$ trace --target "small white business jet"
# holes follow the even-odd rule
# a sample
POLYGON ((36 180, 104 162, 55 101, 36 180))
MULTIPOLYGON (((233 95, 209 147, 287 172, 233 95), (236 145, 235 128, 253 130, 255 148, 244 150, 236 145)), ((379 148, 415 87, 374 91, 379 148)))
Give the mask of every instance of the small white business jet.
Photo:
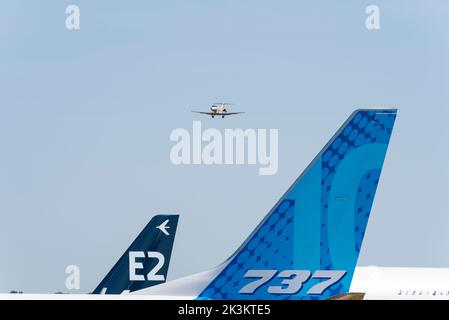
POLYGON ((232 105, 234 104, 230 103, 219 102, 213 104, 210 109, 211 110, 210 112, 200 111, 193 111, 191 112, 198 113, 208 115, 209 115, 213 118, 216 116, 220 116, 223 118, 226 116, 240 114, 245 113, 243 112, 229 112, 227 111, 227 107, 232 105))

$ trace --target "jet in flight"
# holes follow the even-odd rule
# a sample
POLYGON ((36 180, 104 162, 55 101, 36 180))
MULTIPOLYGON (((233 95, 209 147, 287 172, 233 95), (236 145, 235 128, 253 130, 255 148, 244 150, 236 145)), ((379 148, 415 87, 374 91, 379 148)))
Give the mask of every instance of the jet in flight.
POLYGON ((220 116, 223 118, 226 116, 240 114, 245 113, 243 112, 228 112, 227 107, 234 104, 228 103, 219 102, 213 104, 210 109, 211 110, 210 112, 202 111, 193 111, 191 112, 198 113, 208 115, 209 115, 213 118, 216 116, 220 116))

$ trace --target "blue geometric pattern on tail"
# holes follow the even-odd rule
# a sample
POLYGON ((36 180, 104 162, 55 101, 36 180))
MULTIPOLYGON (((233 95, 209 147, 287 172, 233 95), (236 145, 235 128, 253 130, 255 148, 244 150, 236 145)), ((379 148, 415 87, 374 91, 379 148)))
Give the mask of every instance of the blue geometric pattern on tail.
POLYGON ((365 174, 361 180, 359 186, 356 198, 355 226, 354 233, 355 231, 355 248, 358 252, 360 251, 368 220, 373 202, 374 194, 376 190, 379 180, 380 174, 380 169, 373 169, 365 174))
MULTIPOLYGON (((322 223, 321 236, 322 240, 321 255, 322 256, 321 265, 322 269, 332 269, 332 262, 329 253, 329 249, 327 235, 327 219, 330 191, 334 176, 339 163, 356 148, 360 147, 367 144, 379 143, 388 144, 392 131, 395 119, 396 112, 359 111, 338 135, 323 155, 322 160, 322 204, 321 217, 322 223)), ((372 203, 376 189, 374 187, 373 194, 369 207, 371 208, 372 203)))
MULTIPOLYGON (((242 286, 246 284, 252 280, 242 278, 248 269, 274 269, 278 268, 287 269, 292 269, 293 262, 291 253, 293 249, 293 229, 294 201, 290 200, 284 200, 276 209, 268 220, 256 233, 250 242, 246 244, 236 257, 234 263, 228 265, 201 296, 213 299, 231 299, 235 298, 242 286)), ((271 295, 261 288, 258 299, 283 299, 280 297, 271 295)), ((239 299, 255 299, 250 295, 240 295, 239 299)))
POLYGON ((396 109, 385 110, 359 110, 354 112, 302 174, 298 178, 234 255, 225 262, 222 270, 203 291, 198 298, 203 299, 325 299, 339 294, 348 292, 361 247, 396 115, 396 109), (269 287, 288 288, 294 279, 279 278, 279 272, 285 270, 308 270, 312 276, 287 294, 269 293, 269 287), (276 275, 257 288, 252 294, 238 292, 244 287, 256 279, 243 277, 248 270, 277 270, 276 275), (327 279, 312 277, 317 270, 346 271, 343 277, 318 294, 312 289, 327 279))

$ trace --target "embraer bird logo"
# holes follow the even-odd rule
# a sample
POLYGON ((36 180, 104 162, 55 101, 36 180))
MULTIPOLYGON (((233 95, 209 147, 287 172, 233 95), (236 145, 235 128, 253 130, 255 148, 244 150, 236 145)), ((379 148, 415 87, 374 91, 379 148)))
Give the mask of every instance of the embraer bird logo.
POLYGON ((158 229, 166 235, 168 236, 170 235, 167 230, 168 229, 171 227, 167 226, 167 225, 169 221, 169 219, 166 220, 160 225, 156 227, 158 229))

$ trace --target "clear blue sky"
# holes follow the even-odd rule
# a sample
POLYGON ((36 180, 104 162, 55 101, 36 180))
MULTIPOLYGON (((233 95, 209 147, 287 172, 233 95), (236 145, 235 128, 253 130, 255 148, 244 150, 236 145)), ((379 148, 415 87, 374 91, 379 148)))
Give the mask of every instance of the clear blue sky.
POLYGON ((449 159, 449 104, 449 3, 445 1, 264 1, 258 0, 184 1, 16 1, 0 3, 0 292, 16 289, 32 292, 66 291, 64 267, 72 263, 81 266, 81 292, 92 290, 153 215, 158 212, 178 212, 181 216, 170 269, 169 279, 205 270, 221 262, 237 248, 351 112, 354 108, 376 106, 400 108, 359 263, 363 265, 449 267, 449 207, 448 203, 449 159), (191 128, 193 120, 202 119, 204 127, 233 128, 279 128, 279 171, 275 176, 259 176, 255 166, 173 166, 169 159, 169 133, 176 128, 191 128), (205 108, 215 100, 227 100, 238 104, 233 108, 246 111, 245 115, 217 121, 189 113, 192 107, 205 108), (81 8, 81 30, 74 32, 65 29, 65 6, 76 3, 81 8), (364 25, 367 4, 378 4, 381 11, 381 30, 369 32, 364 25))

